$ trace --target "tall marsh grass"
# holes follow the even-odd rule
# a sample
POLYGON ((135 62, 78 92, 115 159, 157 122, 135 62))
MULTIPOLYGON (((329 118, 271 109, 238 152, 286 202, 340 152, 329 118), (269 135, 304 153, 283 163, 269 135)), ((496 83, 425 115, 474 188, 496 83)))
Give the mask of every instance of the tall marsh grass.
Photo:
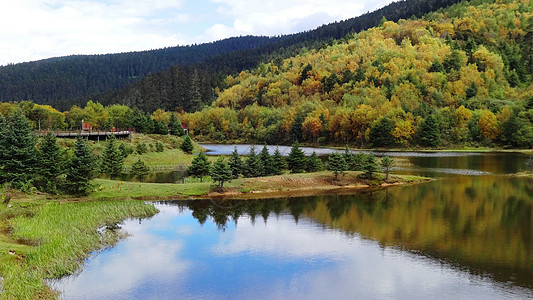
POLYGON ((34 215, 14 217, 8 221, 13 239, 23 241, 32 246, 26 247, 24 253, 17 253, 12 260, 3 260, 0 269, 3 279, 3 291, 0 295, 0 299, 31 299, 54 298, 58 296, 45 285, 43 279, 59 278, 66 275, 72 274, 79 270, 84 260, 94 251, 111 246, 126 235, 122 230, 97 230, 108 225, 112 225, 127 218, 140 218, 153 216, 157 211, 153 206, 139 201, 95 201, 91 202, 65 203, 51 202, 32 208, 34 215))

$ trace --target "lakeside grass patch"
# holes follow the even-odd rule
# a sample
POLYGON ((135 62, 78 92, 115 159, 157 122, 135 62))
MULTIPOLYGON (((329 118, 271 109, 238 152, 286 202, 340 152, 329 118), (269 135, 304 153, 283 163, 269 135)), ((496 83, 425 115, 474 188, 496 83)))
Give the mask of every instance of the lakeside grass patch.
POLYGON ((55 298, 56 294, 45 285, 43 279, 59 278, 76 272, 91 252, 111 246, 125 236, 124 232, 111 226, 109 230, 97 230, 108 225, 112 225, 130 217, 148 217, 154 215, 157 211, 153 206, 140 201, 115 201, 53 202, 49 201, 42 204, 15 208, 15 215, 9 216, 12 208, 2 208, 0 215, 8 217, 2 223, 8 231, 8 236, 5 231, 0 242, 0 271, 3 277, 3 291, 0 295, 0 299, 28 299, 55 298))
POLYGON ((204 195, 209 193, 214 182, 203 182, 182 184, 162 183, 125 182, 115 180, 97 179, 92 182, 96 185, 96 191, 90 194, 89 197, 93 199, 118 198, 140 198, 149 199, 155 197, 167 197, 174 196, 183 197, 204 195))

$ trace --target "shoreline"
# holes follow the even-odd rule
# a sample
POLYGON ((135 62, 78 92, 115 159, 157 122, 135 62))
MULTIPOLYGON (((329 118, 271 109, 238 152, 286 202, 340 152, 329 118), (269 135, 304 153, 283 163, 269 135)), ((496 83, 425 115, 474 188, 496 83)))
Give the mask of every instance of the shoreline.
POLYGON ((124 182, 115 180, 98 179, 94 181, 98 186, 97 191, 85 198, 92 201, 105 200, 143 200, 147 201, 170 200, 189 200, 214 198, 219 199, 254 199, 280 197, 296 197, 300 195, 308 196, 332 193, 351 193, 366 189, 385 188, 393 186, 422 183, 433 179, 425 177, 410 175, 399 175, 391 174, 387 181, 383 181, 384 174, 378 174, 378 179, 368 180, 358 178, 360 172, 354 171, 346 172, 345 176, 341 176, 338 181, 334 181, 331 172, 325 172, 289 174, 265 177, 251 178, 239 178, 225 184, 223 193, 213 190, 213 182, 194 183, 184 184, 160 183, 124 182))

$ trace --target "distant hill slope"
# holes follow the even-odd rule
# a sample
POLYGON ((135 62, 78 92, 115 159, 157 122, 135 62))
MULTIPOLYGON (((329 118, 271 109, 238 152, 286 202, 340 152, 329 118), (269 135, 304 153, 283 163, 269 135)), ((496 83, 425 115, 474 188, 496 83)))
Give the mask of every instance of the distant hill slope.
POLYGON ((407 0, 393 3, 383 8, 356 18, 323 26, 307 32, 279 37, 238 37, 200 45, 168 48, 156 50, 115 54, 70 56, 0 67, 0 101, 30 100, 43 104, 52 104, 62 109, 67 109, 73 104, 83 104, 91 98, 97 97, 107 103, 126 103, 141 107, 146 110, 155 110, 159 104, 168 109, 184 108, 188 110, 195 109, 204 103, 210 103, 213 99, 213 88, 219 85, 227 74, 235 73, 257 66, 261 61, 276 57, 288 57, 297 53, 305 46, 314 48, 322 46, 325 41, 342 38, 348 33, 360 31, 377 25, 383 16, 390 20, 420 16, 426 13, 457 2, 457 0, 407 0), (166 85, 165 80, 172 86, 193 86, 197 83, 203 86, 192 89, 170 91, 166 85), (168 80, 177 69, 170 70, 170 66, 188 66, 178 71, 181 75, 168 80), (166 69, 165 73, 152 76, 145 82, 138 83, 139 79, 166 69), (108 91, 119 90, 131 84, 128 88, 117 93, 108 91), (191 99, 199 95, 200 99, 191 99))
POLYGON ((295 140, 313 143, 331 143, 378 147, 400 147, 420 145, 426 147, 465 145, 497 145, 533 148, 533 86, 531 80, 533 69, 533 0, 511 1, 475 0, 460 3, 426 15, 420 19, 389 21, 348 38, 332 42, 330 46, 306 51, 287 59, 262 63, 258 67, 227 78, 213 105, 195 113, 185 114, 182 119, 196 138, 209 140, 266 143, 290 143, 295 140))

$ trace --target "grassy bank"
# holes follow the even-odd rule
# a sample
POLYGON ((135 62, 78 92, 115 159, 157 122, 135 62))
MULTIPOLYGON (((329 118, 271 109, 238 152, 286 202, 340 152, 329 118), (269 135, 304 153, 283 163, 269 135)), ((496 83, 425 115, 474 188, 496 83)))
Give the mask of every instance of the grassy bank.
POLYGON ((388 180, 384 180, 384 174, 378 174, 374 180, 367 180, 359 178, 360 172, 348 172, 343 176, 339 176, 339 180, 335 181, 331 172, 319 172, 315 173, 287 174, 276 176, 253 178, 240 178, 225 184, 223 193, 212 192, 214 183, 210 182, 183 184, 169 184, 126 182, 111 180, 98 179, 93 182, 98 186, 95 192, 88 196, 93 199, 150 199, 154 200, 161 199, 183 199, 193 197, 206 197, 221 196, 245 198, 251 196, 255 198, 262 194, 270 194, 281 193, 285 196, 298 192, 318 193, 342 189, 354 189, 401 184, 415 183, 429 180, 428 178, 409 175, 391 175, 388 180))
POLYGON ((3 277, 3 291, 0 295, 0 299, 30 299, 53 298, 57 295, 44 284, 43 279, 56 278, 76 272, 91 252, 111 246, 119 240, 124 237, 125 233, 111 226, 102 231, 96 230, 108 225, 112 225, 129 217, 149 217, 156 213, 155 208, 140 201, 98 201, 70 202, 46 201, 38 203, 34 202, 15 201, 10 208, 2 207, 0 211, 0 224, 2 231, 0 238, 0 271, 3 277))

